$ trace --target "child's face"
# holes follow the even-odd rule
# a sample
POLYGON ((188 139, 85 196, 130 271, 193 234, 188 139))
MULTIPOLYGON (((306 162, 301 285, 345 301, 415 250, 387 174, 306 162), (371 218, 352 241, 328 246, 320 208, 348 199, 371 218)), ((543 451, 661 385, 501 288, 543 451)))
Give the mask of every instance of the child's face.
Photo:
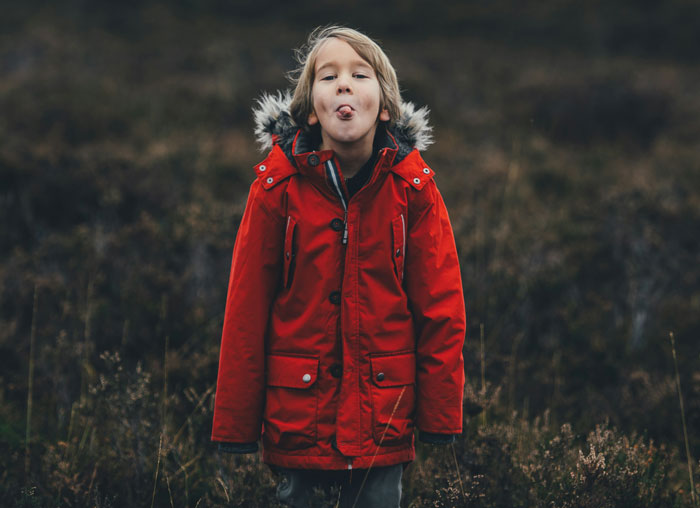
POLYGON ((320 124, 324 148, 331 148, 335 143, 346 145, 372 143, 378 120, 389 121, 389 112, 384 108, 380 113, 380 86, 373 68, 344 40, 332 37, 319 50, 315 64, 315 74, 312 89, 313 110, 308 119, 309 125, 320 124))

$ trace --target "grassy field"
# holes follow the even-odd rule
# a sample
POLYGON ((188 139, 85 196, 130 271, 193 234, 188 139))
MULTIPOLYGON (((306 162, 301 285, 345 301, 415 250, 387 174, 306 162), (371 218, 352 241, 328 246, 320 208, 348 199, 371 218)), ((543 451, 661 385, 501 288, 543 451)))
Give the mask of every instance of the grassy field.
MULTIPOLYGON (((464 436, 451 448, 421 447, 404 477, 404 507, 695 507, 691 486, 700 484, 700 140, 700 8, 696 2, 520 2, 497 0, 487 3, 360 2, 349 12, 342 3, 173 2, 85 3, 6 5, 0 26, 0 506, 276 506, 273 475, 257 456, 222 456, 209 441, 220 337, 231 253, 255 164, 263 157, 255 146, 250 108, 260 93, 289 87, 284 75, 294 67, 292 51, 316 25, 333 21, 359 28, 380 40, 397 69, 405 100, 430 107, 436 142, 425 154, 449 209, 461 262, 469 328, 464 351, 467 373, 464 436), (688 457, 678 392, 682 388, 688 457), (674 332, 678 379, 671 350, 670 332, 674 332)), ((317 506, 328 505, 319 492, 317 506)))

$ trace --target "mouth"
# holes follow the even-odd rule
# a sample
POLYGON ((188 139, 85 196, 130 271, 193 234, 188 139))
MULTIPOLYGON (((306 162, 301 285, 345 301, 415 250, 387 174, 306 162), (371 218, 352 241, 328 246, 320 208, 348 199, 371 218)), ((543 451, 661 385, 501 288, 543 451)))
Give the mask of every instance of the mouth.
POLYGON ((342 104, 336 109, 336 113, 339 118, 347 120, 353 117, 355 111, 353 107, 347 104, 342 104))

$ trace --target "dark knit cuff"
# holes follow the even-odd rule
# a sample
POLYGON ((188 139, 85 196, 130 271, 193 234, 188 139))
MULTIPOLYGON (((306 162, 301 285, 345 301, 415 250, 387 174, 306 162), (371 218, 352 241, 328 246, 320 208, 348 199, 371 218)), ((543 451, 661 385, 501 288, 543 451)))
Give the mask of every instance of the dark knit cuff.
POLYGON ((419 440, 424 443, 438 445, 443 445, 450 444, 454 442, 456 438, 456 434, 442 434, 419 431, 419 440))
POLYGON ((239 454, 245 454, 254 453, 258 451, 258 442, 246 443, 237 443, 219 442, 218 447, 219 451, 230 453, 239 454))

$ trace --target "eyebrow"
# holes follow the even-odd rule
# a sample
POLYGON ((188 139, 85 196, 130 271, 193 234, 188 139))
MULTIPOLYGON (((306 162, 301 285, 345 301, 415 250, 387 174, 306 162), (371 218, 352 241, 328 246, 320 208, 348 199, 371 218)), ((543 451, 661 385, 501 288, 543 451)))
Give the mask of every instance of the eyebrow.
MULTIPOLYGON (((350 62, 350 66, 360 67, 364 67, 374 72, 374 70, 371 65, 367 62, 363 60, 354 60, 350 62)), ((324 69, 328 67, 336 67, 337 65, 335 61, 329 61, 320 66, 315 72, 318 73, 324 69)))

